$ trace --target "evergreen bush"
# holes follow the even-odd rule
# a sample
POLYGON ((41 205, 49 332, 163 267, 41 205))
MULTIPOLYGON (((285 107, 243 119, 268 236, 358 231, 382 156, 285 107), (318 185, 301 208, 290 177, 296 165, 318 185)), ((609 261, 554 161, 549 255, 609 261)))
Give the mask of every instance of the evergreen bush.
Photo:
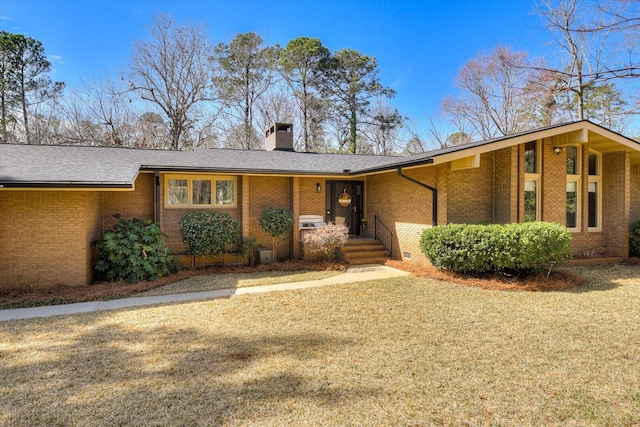
POLYGON ((631 224, 630 229, 629 251, 629 255, 635 257, 640 256, 640 219, 637 219, 631 224))
POLYGON ((436 268, 462 273, 480 274, 492 272, 509 271, 524 275, 529 275, 564 264, 571 259, 570 243, 571 236, 567 229, 559 224, 539 222, 530 222, 521 224, 493 225, 479 225, 453 224, 429 228, 422 233, 420 244, 421 250, 436 268))
POLYGON ((189 212, 182 217, 179 223, 182 232, 183 240, 189 247, 190 253, 194 255, 218 255, 230 251, 231 247, 238 243, 240 228, 240 222, 226 213, 212 212, 189 212))
POLYGON ((118 223, 105 233, 102 239, 92 243, 99 250, 99 259, 95 266, 99 278, 114 280, 122 279, 129 283, 136 283, 147 280, 153 280, 179 270, 178 263, 170 254, 164 240, 166 235, 162 233, 158 224, 150 219, 145 221, 136 218, 129 220, 124 220, 117 214, 113 216, 118 219, 118 223))

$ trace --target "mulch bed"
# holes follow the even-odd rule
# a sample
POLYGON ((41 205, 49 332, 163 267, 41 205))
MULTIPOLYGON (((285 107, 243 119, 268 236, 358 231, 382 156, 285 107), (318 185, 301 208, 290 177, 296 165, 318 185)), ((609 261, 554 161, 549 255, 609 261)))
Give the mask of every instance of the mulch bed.
POLYGON ((549 291, 573 288, 583 284, 583 278, 578 275, 567 271, 553 270, 547 279, 546 274, 542 274, 530 277, 521 277, 497 274, 478 276, 465 275, 446 271, 441 271, 430 265, 426 265, 392 260, 387 262, 385 265, 407 271, 419 277, 427 277, 440 280, 488 290, 511 291, 519 290, 524 291, 549 291))

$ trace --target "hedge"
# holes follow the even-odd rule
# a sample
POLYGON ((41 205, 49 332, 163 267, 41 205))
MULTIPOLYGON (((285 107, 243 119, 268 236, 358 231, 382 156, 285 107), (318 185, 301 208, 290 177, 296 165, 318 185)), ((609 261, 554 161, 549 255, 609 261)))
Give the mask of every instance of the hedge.
POLYGON ((240 222, 226 213, 212 212, 189 212, 183 216, 179 222, 184 242, 188 244, 190 253, 194 255, 218 255, 229 251, 232 246, 238 243, 240 228, 240 222))
POLYGON ((571 259, 570 243, 571 235, 565 227, 555 223, 535 222, 518 224, 486 225, 452 224, 430 228, 424 231, 421 237, 420 246, 423 253, 436 268, 462 273, 482 274, 491 272, 508 271, 524 275, 529 275, 564 264, 571 259))

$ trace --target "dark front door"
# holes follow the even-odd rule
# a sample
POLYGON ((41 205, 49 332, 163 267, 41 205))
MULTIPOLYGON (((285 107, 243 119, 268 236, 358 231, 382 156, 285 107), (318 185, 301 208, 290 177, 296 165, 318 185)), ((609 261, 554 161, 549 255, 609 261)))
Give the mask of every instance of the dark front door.
POLYGON ((364 190, 363 192, 364 183, 361 181, 328 181, 327 202, 327 219, 337 224, 345 224, 349 229, 349 234, 359 235, 364 203, 363 198, 364 190))

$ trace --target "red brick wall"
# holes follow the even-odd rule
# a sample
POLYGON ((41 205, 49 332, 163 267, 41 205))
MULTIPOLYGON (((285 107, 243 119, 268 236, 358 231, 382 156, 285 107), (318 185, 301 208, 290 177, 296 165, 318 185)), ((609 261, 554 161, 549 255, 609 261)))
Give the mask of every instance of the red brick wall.
POLYGON ((495 171, 495 175, 493 195, 494 197, 493 218, 493 222, 505 224, 517 221, 517 187, 518 183, 517 176, 518 167, 517 162, 517 147, 511 147, 494 152, 495 171))

